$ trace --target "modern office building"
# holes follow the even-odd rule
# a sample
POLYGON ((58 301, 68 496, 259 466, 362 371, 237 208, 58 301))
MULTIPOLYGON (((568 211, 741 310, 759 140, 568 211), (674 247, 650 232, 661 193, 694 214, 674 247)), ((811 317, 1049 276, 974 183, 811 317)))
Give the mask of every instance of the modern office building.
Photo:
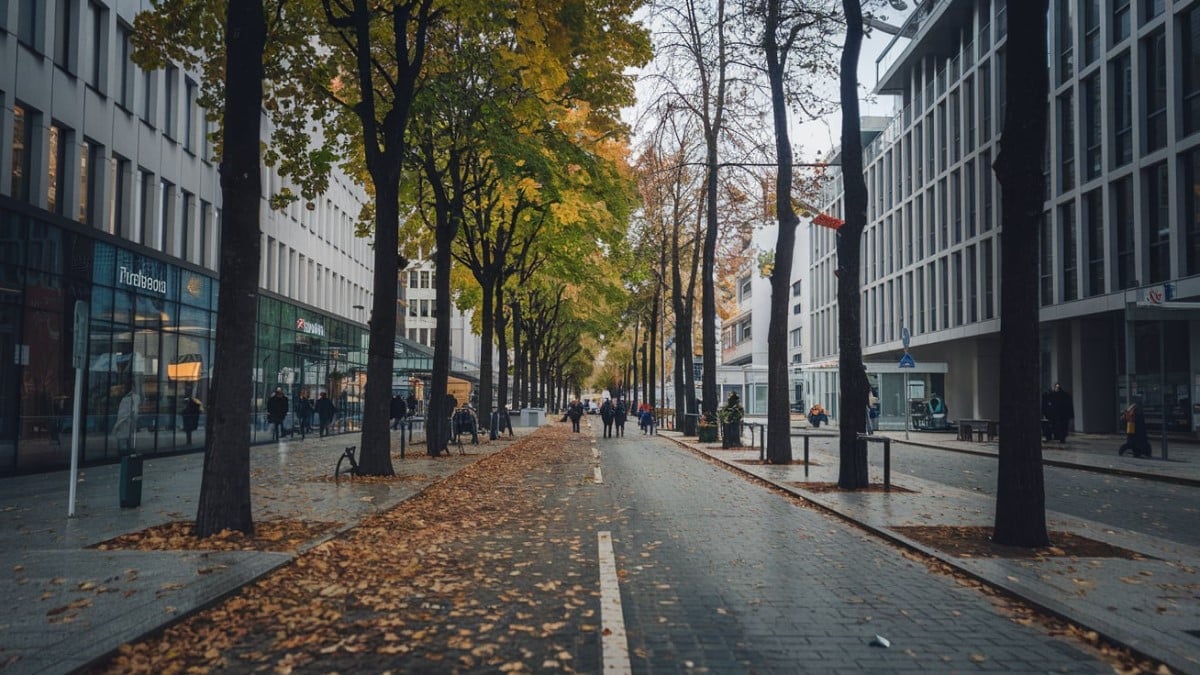
MULTIPOLYGON (((197 103, 199 77, 174 65, 146 72, 130 61, 133 17, 151 6, 150 0, 0 0, 0 475, 68 466, 75 377, 74 342, 83 341, 83 462, 106 462, 125 452, 162 453, 203 447, 204 424, 186 434, 180 413, 187 395, 205 398, 212 370, 222 205, 217 167, 208 135, 213 128, 197 103), (77 302, 88 310, 87 325, 75 328, 77 302)), ((343 407, 349 425, 365 378, 366 320, 371 302, 371 256, 368 242, 352 236, 364 193, 340 175, 321 198, 277 212, 262 204, 262 262, 258 274, 262 297, 255 339, 255 400, 246 417, 260 440, 266 437, 262 416, 267 395, 282 386, 294 402, 302 390, 329 392, 343 407)), ((270 193, 285 184, 276 173, 264 168, 263 186, 270 193)))
MULTIPOLYGON (((1076 429, 1110 433, 1126 400, 1144 403, 1149 423, 1189 434, 1200 426, 1200 315, 1194 303, 1200 298, 1200 3, 1195 0, 1051 0, 1049 16, 1050 99, 1027 104, 1047 106, 1050 121, 1045 164, 1047 191, 1040 240, 1027 243, 1040 248, 1041 350, 1029 356, 1030 368, 1039 368, 1045 389, 1058 381, 1074 395, 1076 429)), ((1005 0, 926 0, 920 3, 878 62, 877 93, 896 96, 898 114, 864 148, 870 219, 863 241, 863 344, 869 373, 881 399, 884 426, 903 426, 910 400, 944 393, 951 417, 997 418, 998 408, 1000 326, 1000 191, 990 166, 996 156, 1005 110, 1005 52, 1024 47, 1007 43, 1005 0), (911 334, 910 355, 919 367, 905 388, 905 370, 897 369, 904 332, 911 334)), ((811 344, 814 363, 805 376, 827 406, 836 403, 837 325, 835 231, 812 227, 811 344)), ((830 184, 829 209, 841 213, 840 179, 830 184)))

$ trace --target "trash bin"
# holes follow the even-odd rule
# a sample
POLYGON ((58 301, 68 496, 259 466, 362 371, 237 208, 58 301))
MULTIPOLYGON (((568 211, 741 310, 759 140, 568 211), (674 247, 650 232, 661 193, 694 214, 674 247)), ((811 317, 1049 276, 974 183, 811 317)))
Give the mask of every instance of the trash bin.
POLYGON ((130 454, 121 457, 120 470, 119 499, 121 508, 139 507, 141 502, 143 463, 143 458, 136 454, 130 454))

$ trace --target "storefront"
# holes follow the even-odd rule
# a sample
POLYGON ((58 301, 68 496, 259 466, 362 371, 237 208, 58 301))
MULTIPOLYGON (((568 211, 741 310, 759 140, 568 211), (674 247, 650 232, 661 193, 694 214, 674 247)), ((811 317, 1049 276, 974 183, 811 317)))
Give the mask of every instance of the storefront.
MULTIPOLYGON (((218 283, 207 270, 174 264, 169 258, 120 246, 115 239, 103 241, 14 210, 0 210, 0 464, 0 476, 69 467, 75 371, 72 364, 74 302, 83 301, 89 309, 82 405, 82 463, 112 462, 128 451, 148 455, 199 450, 204 446, 205 414, 187 425, 182 414, 189 396, 206 402, 212 375, 218 283)), ((314 399, 325 390, 338 406, 337 431, 359 428, 366 375, 366 328, 266 294, 260 296, 254 372, 255 395, 246 419, 254 442, 270 440, 265 418, 265 402, 277 386, 286 389, 294 412, 302 391, 307 390, 314 399)))

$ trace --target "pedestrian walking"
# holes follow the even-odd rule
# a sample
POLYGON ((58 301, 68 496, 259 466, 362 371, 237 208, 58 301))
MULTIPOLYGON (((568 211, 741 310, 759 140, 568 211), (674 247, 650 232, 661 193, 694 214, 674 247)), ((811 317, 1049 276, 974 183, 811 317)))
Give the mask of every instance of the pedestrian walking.
POLYGON ((826 412, 822 405, 816 402, 810 409, 808 413, 808 421, 813 428, 818 428, 823 423, 828 424, 829 420, 826 412))
POLYGON ((418 408, 419 402, 414 392, 410 391, 405 400, 408 415, 413 416, 418 415, 418 408))
POLYGON ((1148 438, 1144 414, 1141 407, 1137 403, 1133 403, 1122 413, 1121 420, 1125 426, 1126 436, 1126 442, 1120 446, 1118 454, 1122 456, 1129 450, 1134 457, 1147 458, 1151 457, 1151 450, 1148 438))
POLYGON ((329 427, 335 417, 337 410, 333 403, 328 397, 327 392, 320 392, 319 397, 315 405, 315 411, 318 418, 320 438, 326 436, 329 430, 329 427))
POLYGON ((619 400, 614 407, 614 416, 615 434, 619 437, 623 437, 625 424, 627 419, 627 409, 626 404, 623 400, 619 400))
POLYGON ((407 415, 407 404, 404 398, 398 394, 392 397, 390 404, 390 416, 392 420, 391 430, 395 430, 401 427, 404 419, 407 415))
POLYGON ((190 388, 186 391, 184 403, 181 414, 183 430, 185 434, 187 445, 192 444, 192 434, 198 427, 198 423, 202 408, 201 402, 193 396, 192 390, 190 388))
POLYGON ((584 413, 584 407, 579 399, 575 399, 568 407, 566 415, 572 424, 572 432, 580 432, 580 420, 584 413))
POLYGON ((639 424, 642 428, 643 434, 654 434, 654 422, 653 411, 648 403, 644 402, 639 405, 639 424))
POLYGON ((1052 420, 1052 391, 1049 390, 1042 393, 1041 408, 1041 428, 1044 439, 1047 443, 1054 438, 1054 426, 1052 420))
POLYGON ((1053 389, 1050 393, 1049 407, 1051 424, 1053 428, 1054 438, 1061 443, 1065 443, 1071 423, 1074 417, 1073 401, 1071 395, 1063 389, 1060 383, 1055 383, 1053 389))
POLYGON ((309 390, 305 389, 301 391, 296 413, 299 421, 299 428, 303 438, 312 431, 311 424, 314 411, 314 407, 309 390))
POLYGON ((600 414, 603 425, 603 438, 611 438, 613 433, 614 413, 614 409, 611 400, 606 398, 600 406, 600 414))
POLYGON ((278 442, 284 434, 282 426, 289 411, 289 403, 282 387, 278 387, 275 391, 274 395, 268 400, 267 406, 268 422, 272 425, 273 435, 273 440, 278 442))

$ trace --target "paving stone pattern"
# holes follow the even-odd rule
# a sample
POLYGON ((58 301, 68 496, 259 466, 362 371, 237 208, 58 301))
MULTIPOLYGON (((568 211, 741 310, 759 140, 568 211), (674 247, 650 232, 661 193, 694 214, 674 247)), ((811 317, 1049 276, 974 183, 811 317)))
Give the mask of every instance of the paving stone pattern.
POLYGON ((1097 672, 1107 667, 1081 646, 1017 624, 997 611, 985 596, 900 555, 896 549, 823 514, 744 480, 729 480, 729 474, 660 439, 638 437, 601 442, 606 485, 623 520, 613 533, 620 567, 628 573, 622 588, 636 673, 678 672, 689 661, 700 672, 794 673, 804 671, 946 671, 1097 672), (877 634, 891 641, 891 648, 869 646, 877 634))

